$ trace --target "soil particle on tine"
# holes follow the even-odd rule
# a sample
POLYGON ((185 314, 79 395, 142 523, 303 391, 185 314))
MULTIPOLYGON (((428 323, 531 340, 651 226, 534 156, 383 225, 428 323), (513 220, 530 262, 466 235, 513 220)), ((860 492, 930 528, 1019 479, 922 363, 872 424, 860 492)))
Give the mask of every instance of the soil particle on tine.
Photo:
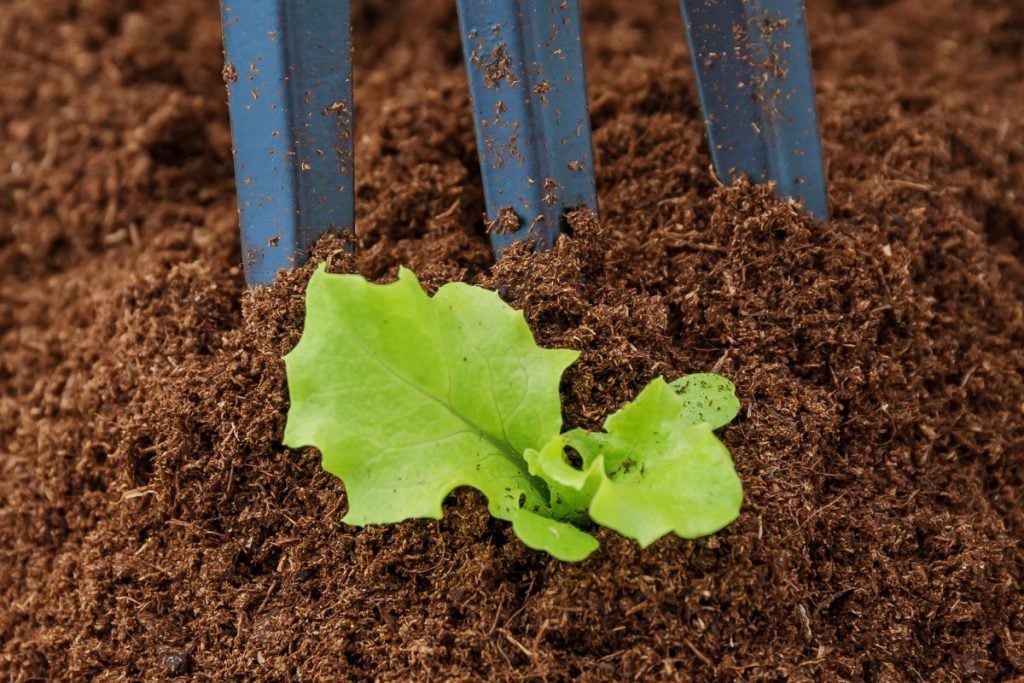
POLYGON ((455 13, 445 2, 354 2, 359 186, 357 250, 335 237, 320 242, 313 265, 282 274, 273 287, 243 291, 216 6, 204 0, 123 3, 112 0, 11 0, 1 30, 0 164, 0 671, 11 680, 696 680, 1003 681, 1024 676, 1024 607, 1021 602, 1024 471, 1024 131, 1015 113, 1024 99, 1018 26, 1007 3, 983 1, 966 8, 923 0, 823 0, 809 8, 835 221, 816 225, 760 187, 719 188, 712 177, 696 95, 673 3, 611 0, 583 7, 602 218, 579 211, 554 249, 537 255, 519 246, 492 264, 455 13), (281 359, 301 334, 304 284, 321 259, 332 269, 387 281, 405 264, 430 288, 458 279, 491 286, 526 315, 541 344, 582 350, 563 382, 566 425, 594 427, 654 376, 716 370, 737 383, 743 414, 722 432, 746 485, 743 513, 726 531, 698 542, 666 538, 647 549, 603 531, 600 550, 582 565, 562 564, 523 547, 472 491, 450 495, 445 518, 354 530, 344 525, 345 487, 320 469, 318 454, 280 447, 288 396, 281 359))
POLYGON ((512 234, 521 228, 522 220, 512 207, 508 206, 500 208, 497 216, 492 220, 487 221, 487 232, 502 235, 512 234))

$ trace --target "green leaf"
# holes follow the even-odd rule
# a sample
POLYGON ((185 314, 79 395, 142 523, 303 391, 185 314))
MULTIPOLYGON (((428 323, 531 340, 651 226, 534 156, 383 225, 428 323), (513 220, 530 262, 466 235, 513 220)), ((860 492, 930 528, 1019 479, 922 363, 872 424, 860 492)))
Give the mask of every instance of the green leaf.
POLYGON ((598 540, 588 533, 566 522, 558 521, 523 508, 518 511, 513 522, 513 530, 525 545, 536 550, 543 550, 561 561, 581 561, 591 554, 599 545, 598 540))
POLYGON ((441 518, 443 500, 455 487, 470 486, 484 493, 493 516, 517 523, 537 547, 576 558, 585 542, 569 533, 560 547, 549 529, 545 538, 537 521, 519 514, 522 507, 541 514, 549 508, 546 482, 531 474, 522 453, 541 448, 561 431, 559 384, 562 373, 577 357, 577 351, 538 348, 521 312, 508 307, 495 293, 461 283, 449 283, 429 298, 412 272, 401 268, 397 282, 377 286, 356 275, 331 275, 321 266, 314 274, 307 288, 305 329, 299 344, 285 357, 291 404, 283 443, 291 447, 314 445, 322 452, 324 468, 344 480, 350 508, 343 521, 356 525, 396 522, 415 517, 441 518))
POLYGON ((584 525, 589 523, 588 509, 599 479, 589 474, 591 462, 584 461, 582 470, 573 468, 565 459, 565 450, 570 444, 561 436, 555 436, 539 452, 529 448, 524 455, 531 474, 540 477, 546 482, 549 493, 549 509, 546 513, 549 517, 584 525))
MULTIPOLYGON (((644 548, 670 531, 689 539, 714 533, 737 518, 742 500, 742 487, 727 448, 716 438, 707 419, 694 423, 694 404, 706 409, 722 399, 721 384, 688 383, 682 393, 678 383, 669 384, 657 377, 636 399, 606 420, 604 434, 575 429, 559 437, 532 459, 534 472, 558 485, 572 488, 589 496, 588 514, 593 521, 637 540, 644 548), (564 461, 564 447, 574 448, 583 457, 583 469, 572 468, 564 461), (709 394, 701 394, 705 385, 709 394)), ((723 407, 717 407, 709 414, 720 417, 727 412, 728 400, 723 407)))

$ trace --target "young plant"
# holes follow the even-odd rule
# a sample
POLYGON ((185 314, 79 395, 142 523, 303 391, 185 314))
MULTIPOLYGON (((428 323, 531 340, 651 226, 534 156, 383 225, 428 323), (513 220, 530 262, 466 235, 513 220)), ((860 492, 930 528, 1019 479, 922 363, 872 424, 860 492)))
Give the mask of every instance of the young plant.
POLYGON ((395 523, 412 518, 441 518, 443 501, 455 487, 470 486, 485 494, 491 515, 509 522, 523 543, 566 561, 583 560, 599 545, 586 529, 596 522, 647 545, 670 532, 689 539, 713 533, 737 518, 743 492, 729 453, 712 431, 734 419, 739 407, 731 382, 715 374, 688 375, 671 383, 656 377, 636 398, 606 420, 601 433, 574 429, 563 434, 559 386, 563 371, 577 359, 578 351, 539 348, 523 316, 490 291, 462 283, 446 283, 430 298, 411 271, 401 268, 396 282, 377 286, 356 275, 331 275, 321 265, 308 283, 304 332, 297 346, 285 357, 291 403, 283 442, 290 447, 315 446, 322 453, 324 469, 343 480, 349 502, 344 522, 354 525, 395 523))

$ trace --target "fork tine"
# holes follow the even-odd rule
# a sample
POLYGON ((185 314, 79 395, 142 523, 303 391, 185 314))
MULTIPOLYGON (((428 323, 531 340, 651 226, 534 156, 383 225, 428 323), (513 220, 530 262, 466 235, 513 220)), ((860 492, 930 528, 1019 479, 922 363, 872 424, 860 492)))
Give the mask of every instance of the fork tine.
POLYGON ((565 211, 579 206, 597 208, 582 49, 579 0, 456 0, 474 112, 474 120, 488 216, 492 224, 491 239, 497 255, 514 242, 528 240, 540 249, 551 247, 557 239, 565 211))
POLYGON ((828 217, 827 189, 816 108, 803 0, 681 0, 681 7, 716 172, 728 184, 743 174, 756 183, 775 181, 778 194, 800 200, 811 215, 826 221, 828 217))
POLYGON ((271 283, 280 269, 303 263, 316 239, 328 232, 354 228, 354 192, 351 51, 348 0, 221 0, 221 10, 226 59, 225 76, 228 85, 237 188, 246 281, 251 285, 271 283))

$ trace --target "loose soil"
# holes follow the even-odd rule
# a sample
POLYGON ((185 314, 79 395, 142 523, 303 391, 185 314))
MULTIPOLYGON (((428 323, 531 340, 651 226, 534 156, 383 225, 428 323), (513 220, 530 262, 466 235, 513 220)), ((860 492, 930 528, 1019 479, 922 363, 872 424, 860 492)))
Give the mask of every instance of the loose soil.
POLYGON ((566 424, 594 426, 654 376, 715 370, 735 380, 745 409, 723 433, 746 486, 744 512, 728 530, 702 541, 664 539, 646 550, 606 532, 599 553, 576 566, 525 549, 470 491, 452 495, 445 519, 355 530, 340 523, 346 505, 343 484, 320 471, 318 454, 279 446, 287 403, 281 357, 300 335, 307 269, 284 274, 274 287, 247 294, 241 275, 216 5, 212 0, 7 0, 0 9, 0 504, 0 669, 7 680, 646 680, 1001 681, 1024 675, 1024 306, 1024 4, 1018 0, 817 0, 810 21, 835 220, 815 225, 759 187, 721 188, 713 179, 675 2, 586 2, 586 44, 602 217, 578 214, 557 250, 537 256, 516 252, 494 266, 487 247, 480 182, 453 7, 433 1, 356 0, 360 250, 350 258, 330 239, 317 249, 335 267, 386 281, 404 263, 432 286, 457 278, 497 288, 526 314, 542 344, 583 349, 564 384, 566 424))

